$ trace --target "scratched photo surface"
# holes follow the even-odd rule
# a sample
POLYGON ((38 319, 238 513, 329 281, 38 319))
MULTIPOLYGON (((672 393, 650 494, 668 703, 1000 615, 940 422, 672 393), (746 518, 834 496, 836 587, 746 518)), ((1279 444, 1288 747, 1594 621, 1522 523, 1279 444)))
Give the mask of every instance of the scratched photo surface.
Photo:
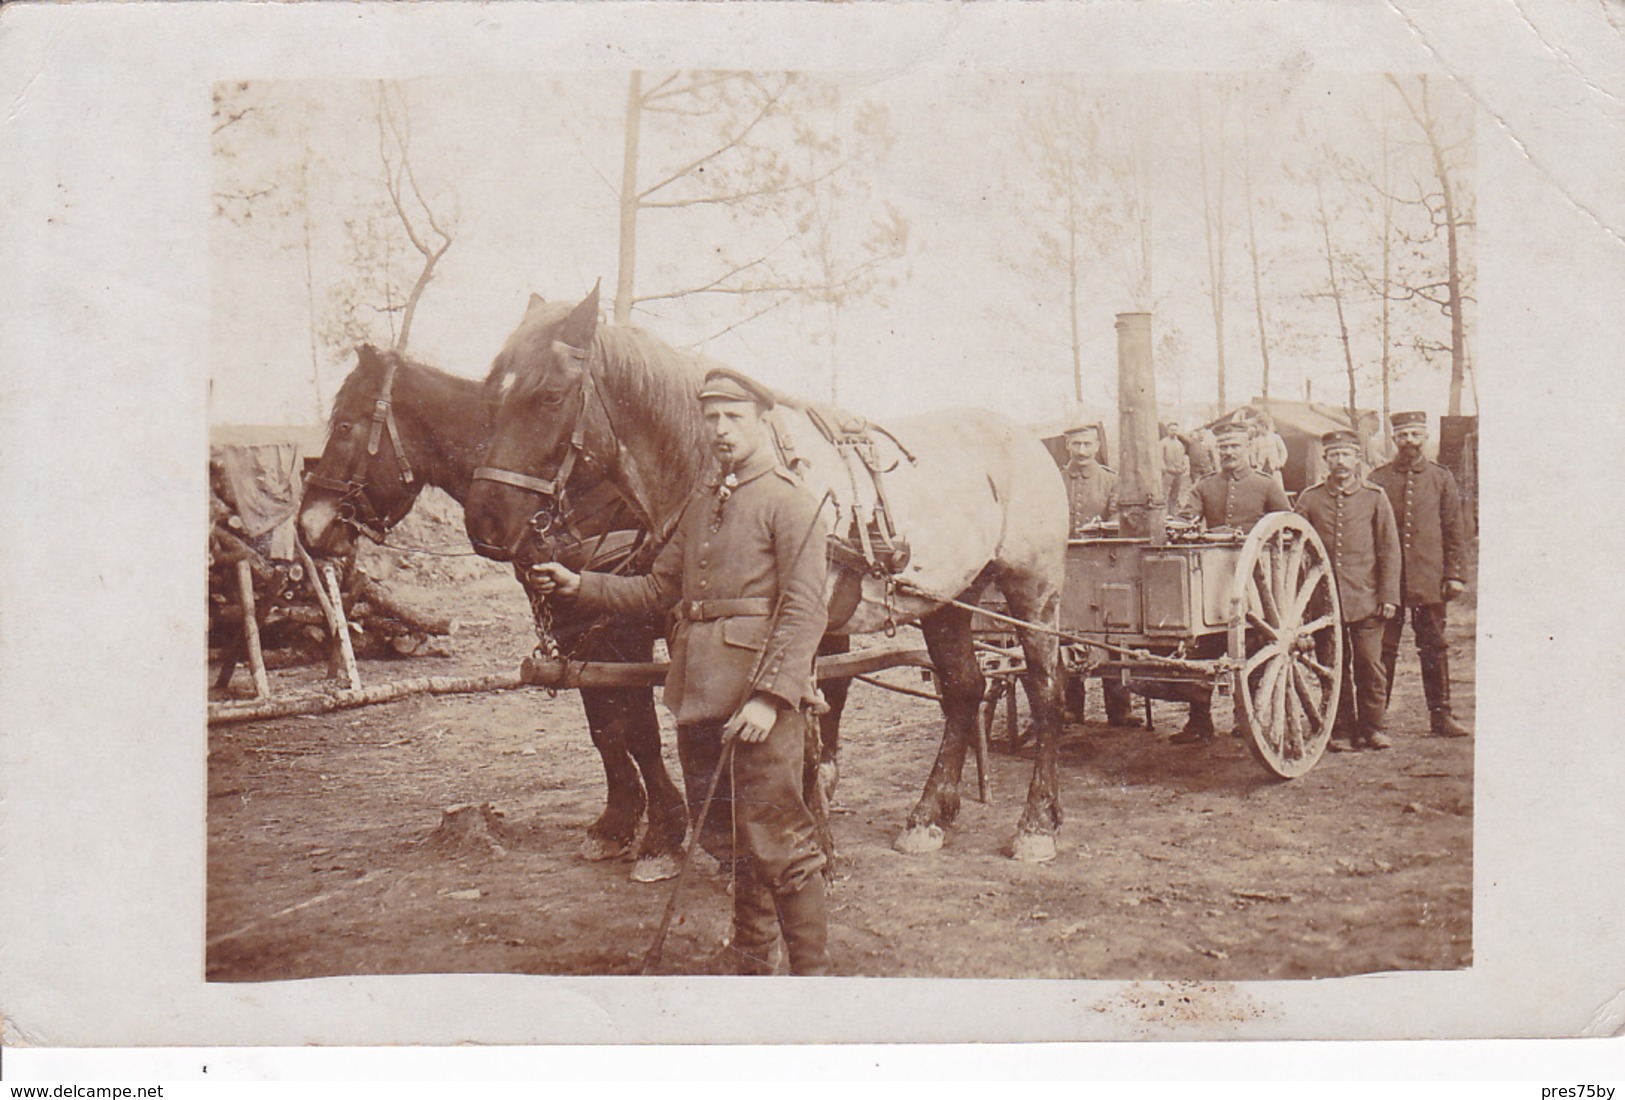
MULTIPOLYGON (((1172 7, 1148 41, 1115 16, 1062 6, 802 11, 586 7, 506 8, 491 26, 450 10, 297 11, 105 9, 79 29, 32 10, 12 48, 45 65, 33 102, 58 117, 107 42, 168 33, 170 82, 130 77, 154 113, 148 140, 105 120, 22 190, 43 216, 10 228, 28 271, 95 272, 18 293, 34 335, 11 338, 16 362, 44 362, 51 332, 82 345, 71 395, 23 371, 13 449, 35 490, 45 470, 88 500, 64 517, 15 492, 19 528, 54 540, 8 539, 11 619, 64 631, 37 575, 91 607, 116 592, 105 691, 20 694, 49 647, 9 642, 7 754, 38 800, 95 790, 107 808, 83 822, 8 812, 7 864, 48 871, 67 896, 116 883, 135 909, 56 919, 119 994, 171 1006, 137 1025, 113 1007, 67 1022, 17 950, 11 1033, 33 1043, 698 1042, 1139 1038, 1399 1038, 1611 1033, 1623 1020, 1607 860, 1619 856, 1608 718, 1605 548, 1572 533, 1581 493, 1561 469, 1580 414, 1601 449, 1613 314, 1586 306, 1620 284, 1618 200, 1603 189, 1620 140, 1578 45, 1560 63, 1508 22, 1453 26, 1438 13, 1328 13, 1226 26, 1172 7), (521 582, 535 562, 645 573, 692 491, 727 507, 693 394, 716 364, 770 387, 773 456, 832 511, 822 713, 809 716, 803 790, 827 864, 829 980, 790 978, 786 944, 749 980, 728 950, 740 869, 684 840, 706 792, 684 769, 664 688, 667 621, 596 619, 521 582), (136 490, 115 495, 89 454, 41 465, 47 441, 86 437, 145 459, 136 490), (111 731, 44 755, 44 729, 111 731), (1345 480, 1322 441, 1341 430, 1354 461, 1345 480), (1584 382, 1595 401, 1554 400, 1559 372, 1584 382)), ((1537 28, 1572 45, 1585 28, 1554 14, 1537 28)), ((707 829, 734 833, 732 807, 719 801, 707 829)))

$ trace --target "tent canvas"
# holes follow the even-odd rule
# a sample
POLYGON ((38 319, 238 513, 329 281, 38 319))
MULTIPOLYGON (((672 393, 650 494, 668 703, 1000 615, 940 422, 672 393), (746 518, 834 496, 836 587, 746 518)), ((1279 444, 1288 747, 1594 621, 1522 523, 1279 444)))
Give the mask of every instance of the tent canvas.
POLYGON ((319 426, 282 426, 230 425, 211 428, 210 469, 212 490, 241 521, 241 534, 276 560, 293 560, 297 554, 294 521, 302 501, 303 473, 306 460, 321 455, 326 430, 319 426))
MULTIPOLYGON (((1347 408, 1327 404, 1256 397, 1250 403, 1231 410, 1205 425, 1210 429, 1220 423, 1268 411, 1287 445, 1288 460, 1283 470, 1284 489, 1295 494, 1323 479, 1325 469, 1320 454, 1319 439, 1326 432, 1352 427, 1347 408)), ((1375 450, 1381 435, 1380 415, 1374 410, 1357 409, 1359 432, 1366 443, 1368 464, 1376 465, 1385 459, 1375 450)))

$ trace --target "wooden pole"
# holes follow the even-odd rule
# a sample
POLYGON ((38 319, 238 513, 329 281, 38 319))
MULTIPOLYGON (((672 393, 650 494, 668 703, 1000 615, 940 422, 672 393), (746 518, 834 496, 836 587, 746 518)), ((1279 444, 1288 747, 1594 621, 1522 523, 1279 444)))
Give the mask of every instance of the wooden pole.
POLYGON ((258 627, 253 582, 253 573, 249 560, 243 559, 236 564, 243 612, 243 629, 257 699, 269 698, 270 691, 258 627))
POLYGON ((309 553, 301 539, 296 539, 296 548, 301 561, 307 570, 311 588, 315 594, 328 628, 330 642, 328 676, 333 674, 335 664, 342 660, 340 638, 345 630, 342 614, 336 616, 331 602, 327 594, 323 572, 309 553))
POLYGON ((208 722, 212 724, 316 714, 392 701, 416 694, 436 695, 470 693, 512 689, 526 686, 516 671, 471 677, 419 677, 361 689, 347 689, 250 703, 221 703, 208 705, 208 722))
POLYGON ((327 586, 331 604, 333 628, 337 633, 341 656, 350 691, 360 691, 362 686, 355 659, 347 621, 344 614, 342 592, 333 563, 327 562, 322 565, 321 572, 327 586))

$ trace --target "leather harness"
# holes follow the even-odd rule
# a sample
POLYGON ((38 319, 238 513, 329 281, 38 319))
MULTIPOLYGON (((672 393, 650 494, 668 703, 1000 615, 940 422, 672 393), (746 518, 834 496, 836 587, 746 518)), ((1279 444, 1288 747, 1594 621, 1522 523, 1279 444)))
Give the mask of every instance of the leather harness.
MULTIPOLYGON (((351 449, 343 478, 332 478, 321 473, 320 468, 307 474, 305 483, 340 494, 340 518, 381 544, 388 530, 400 517, 379 516, 366 492, 367 480, 356 471, 361 462, 360 453, 351 449)), ((386 355, 384 375, 374 403, 366 449, 367 457, 377 456, 384 437, 388 436, 397 465, 402 485, 410 489, 416 479, 405 452, 394 416, 392 391, 399 361, 392 355, 386 355)))

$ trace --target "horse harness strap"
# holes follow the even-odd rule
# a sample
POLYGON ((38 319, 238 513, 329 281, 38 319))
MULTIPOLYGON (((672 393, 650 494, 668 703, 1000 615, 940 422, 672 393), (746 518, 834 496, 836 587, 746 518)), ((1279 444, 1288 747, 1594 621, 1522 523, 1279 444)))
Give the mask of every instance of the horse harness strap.
MULTIPOLYGON (((378 517, 366 493, 366 479, 356 475, 361 456, 352 449, 342 478, 329 477, 316 470, 305 475, 307 483, 339 494, 351 513, 345 520, 381 544, 393 521, 388 517, 378 517), (366 515, 358 514, 356 507, 358 500, 366 515)), ((393 386, 399 361, 391 354, 387 359, 383 377, 374 405, 366 450, 369 456, 377 456, 384 434, 388 435, 403 485, 410 488, 416 478, 406 454, 393 413, 393 386)))
POLYGON ((367 448, 368 456, 377 456, 382 436, 387 431, 399 466, 404 484, 411 485, 414 479, 413 472, 406 457, 393 413, 393 403, 392 390, 398 362, 392 355, 388 361, 379 395, 375 400, 367 448))
POLYGON ((570 356, 582 364, 583 374, 580 408, 576 417, 567 449, 553 478, 545 479, 495 467, 481 466, 475 469, 472 479, 496 482, 557 500, 562 497, 577 459, 585 451, 586 412, 596 392, 589 361, 590 349, 567 346, 570 356))
POLYGON ((908 540, 897 532, 887 498, 884 475, 897 467, 895 461, 888 465, 882 464, 871 430, 878 432, 892 441, 911 464, 918 460, 888 431, 860 417, 854 417, 828 406, 807 405, 806 412, 813 425, 836 450, 855 480, 866 475, 874 489, 875 497, 871 514, 865 522, 854 500, 852 530, 844 536, 837 534, 831 536, 831 553, 836 561, 847 568, 880 577, 898 574, 905 568, 911 556, 908 540))

